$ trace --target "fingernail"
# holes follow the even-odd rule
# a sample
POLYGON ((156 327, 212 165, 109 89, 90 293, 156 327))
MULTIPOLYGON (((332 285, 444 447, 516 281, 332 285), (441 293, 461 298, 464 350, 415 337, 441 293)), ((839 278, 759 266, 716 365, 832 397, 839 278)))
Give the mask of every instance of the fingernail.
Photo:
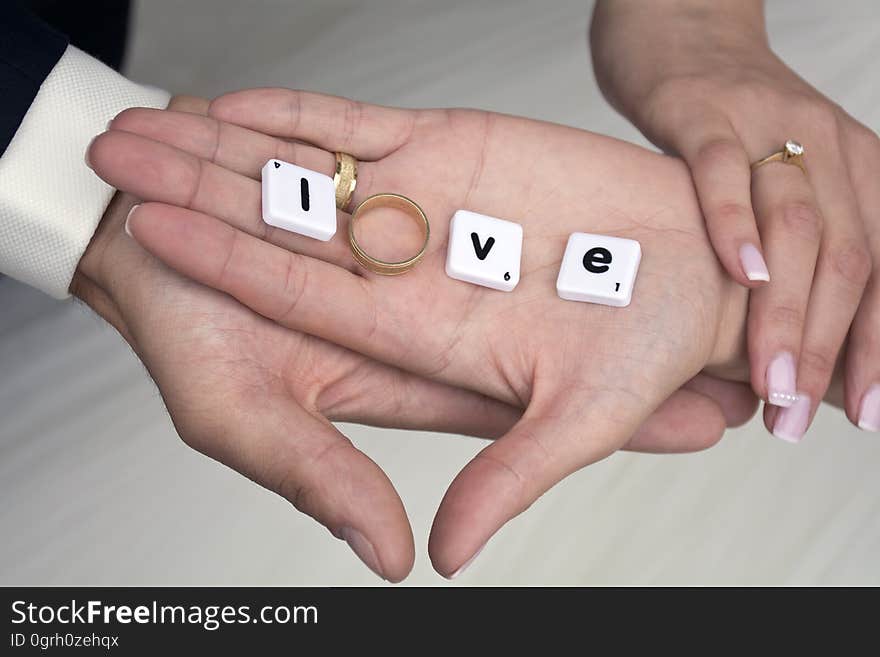
POLYGON ((862 398, 858 423, 859 428, 866 431, 876 432, 880 431, 880 384, 873 384, 868 389, 862 398))
POLYGON ((449 580, 454 580, 460 575, 469 567, 485 548, 486 544, 483 544, 477 551, 454 572, 450 575, 448 577, 449 580))
POLYGON ((803 437, 808 426, 811 407, 811 401, 808 395, 801 394, 793 405, 779 410, 773 428, 773 435, 782 440, 792 443, 799 443, 803 437))
POLYGON ((742 245, 739 251, 740 261, 744 272, 747 278, 751 281, 762 281, 769 282, 770 278, 769 271, 762 255, 758 248, 752 244, 747 243, 742 245))
POLYGON ((383 579, 386 579, 377 555, 372 545, 361 532, 349 527, 344 527, 339 531, 343 539, 366 566, 383 579))
POLYGON ((134 239, 129 226, 129 222, 133 214, 140 206, 140 204, 134 204, 129 211, 125 221, 124 228, 125 233, 130 237, 134 239))
POLYGON ((90 141, 85 151, 84 158, 84 162, 90 169, 94 169, 90 161, 89 154, 91 147, 97 137, 98 136, 94 136, 90 141))
POLYGON ((110 130, 114 120, 114 118, 112 118, 107 122, 106 126, 106 130, 110 130))
POLYGON ((790 352, 780 352, 771 361, 767 369, 766 376, 768 391, 768 402, 773 405, 783 407, 790 407, 797 401, 796 382, 796 371, 794 358, 790 352))

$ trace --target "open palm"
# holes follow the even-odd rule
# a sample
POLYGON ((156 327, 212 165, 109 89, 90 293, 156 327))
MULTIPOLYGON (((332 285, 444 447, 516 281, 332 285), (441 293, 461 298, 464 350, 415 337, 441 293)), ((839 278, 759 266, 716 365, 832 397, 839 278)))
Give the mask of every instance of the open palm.
MULTIPOLYGON (((142 245, 181 273, 228 293, 257 313, 246 320, 260 329, 246 334, 247 347, 222 343, 208 355, 225 363, 217 377, 236 376, 242 384, 225 404, 250 417, 274 411, 291 392, 288 368, 321 378, 325 360, 303 359, 301 333, 284 339, 276 323, 320 337, 399 368, 478 393, 463 404, 488 404, 483 395, 526 412, 519 423, 466 466, 447 493, 432 531, 431 554, 438 571, 452 574, 505 522, 565 475, 624 446, 650 414, 681 386, 707 366, 732 365, 739 346, 745 294, 725 280, 709 246, 686 170, 676 161, 582 131, 483 112, 394 110, 286 90, 256 90, 220 98, 210 109, 219 124, 194 115, 137 111, 120 116, 90 150, 95 170, 113 184, 150 201, 131 216, 130 230, 142 245), (272 156, 318 170, 331 170, 334 150, 349 151, 362 161, 356 200, 378 191, 396 191, 416 198, 432 220, 433 237, 424 261, 405 277, 385 278, 356 270, 344 239, 344 224, 329 244, 267 228, 260 220, 259 168, 272 156), (645 254, 631 307, 618 309, 561 301, 553 288, 565 242, 574 230, 611 234, 640 240, 645 254), (525 227, 521 283, 507 295, 450 279, 443 273, 449 217, 460 207, 513 220, 525 227)), ((312 453, 298 447, 279 471, 307 472, 314 462, 327 461, 326 476, 348 479, 344 467, 323 457, 333 443, 315 438, 312 453)), ((296 410, 287 422, 267 424, 271 434, 304 433, 296 410)), ((419 409, 433 403, 425 396, 409 400, 419 409)), ((459 412, 447 407, 432 418, 455 416, 459 412)), ((293 399, 313 401, 296 385, 293 399)), ((333 429, 311 415, 321 434, 333 429)), ((333 499, 340 491, 321 490, 333 499)), ((345 491, 356 496, 354 481, 345 491)), ((359 527, 372 532, 369 519, 359 527)))

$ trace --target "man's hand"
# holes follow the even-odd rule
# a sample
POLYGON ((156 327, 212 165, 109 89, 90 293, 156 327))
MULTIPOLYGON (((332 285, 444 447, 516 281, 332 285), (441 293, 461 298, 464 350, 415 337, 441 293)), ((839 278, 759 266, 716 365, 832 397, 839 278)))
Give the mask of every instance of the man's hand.
MULTIPOLYGON (((93 145, 89 156, 96 171, 114 185, 148 200, 129 217, 129 229, 141 245, 181 273, 226 292, 259 314, 292 329, 311 333, 414 373, 468 389, 525 411, 525 415, 503 438, 483 450, 453 482, 438 513, 431 536, 431 556, 440 574, 451 575, 504 523, 565 475, 626 445, 645 420, 675 392, 708 365, 746 375, 739 360, 746 293, 724 277, 708 244, 686 169, 677 161, 583 131, 471 110, 412 112, 357 104, 342 99, 283 90, 255 90, 220 98, 211 108, 215 120, 189 114, 135 110, 123 113, 93 145), (396 191, 417 198, 432 220, 432 240, 423 262, 404 277, 379 277, 355 269, 345 238, 347 214, 334 240, 324 243, 268 228, 261 222, 259 170, 272 157, 331 172, 336 149, 350 152, 362 162, 355 202, 376 191, 396 191), (561 301, 553 285, 568 234, 580 230, 626 236, 642 242, 644 256, 632 306, 618 309, 561 301), (449 279, 443 272, 448 218, 460 207, 522 222, 525 232, 521 283, 512 294, 504 294, 449 279)), ((247 408, 262 396, 249 396, 223 406, 247 408)), ((247 335, 247 342, 259 344, 259 335, 247 335)))
MULTIPOLYGON (((299 332, 279 327, 229 297, 179 276, 154 259, 123 232, 124 221, 136 199, 120 192, 111 204, 77 271, 72 291, 117 328, 140 357, 156 381, 181 437, 190 445, 282 495, 349 543, 360 558, 379 575, 395 582, 407 575, 413 560, 413 540, 402 505, 384 473, 337 432, 327 419, 497 437, 507 431, 521 415, 521 409, 486 397, 414 376, 299 332)), ((689 451, 709 446, 719 438, 726 422, 743 423, 755 409, 746 391, 698 378, 658 410, 631 440, 631 448, 655 451, 689 451)), ((195 114, 178 115, 195 120, 207 110, 207 100, 175 98, 171 109, 195 114)))

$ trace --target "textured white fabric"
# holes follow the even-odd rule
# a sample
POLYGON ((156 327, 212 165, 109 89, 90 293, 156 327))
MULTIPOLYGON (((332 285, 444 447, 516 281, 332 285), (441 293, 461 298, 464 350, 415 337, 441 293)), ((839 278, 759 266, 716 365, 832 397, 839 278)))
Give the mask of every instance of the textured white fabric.
POLYGON ((78 262, 87 246, 114 191, 88 168, 84 161, 84 153, 91 139, 104 130, 108 121, 125 108, 136 106, 166 108, 169 98, 168 92, 135 84, 73 46, 69 46, 44 82, 28 112, 0 161, 0 272, 40 289, 59 299, 68 297, 68 288, 78 262))

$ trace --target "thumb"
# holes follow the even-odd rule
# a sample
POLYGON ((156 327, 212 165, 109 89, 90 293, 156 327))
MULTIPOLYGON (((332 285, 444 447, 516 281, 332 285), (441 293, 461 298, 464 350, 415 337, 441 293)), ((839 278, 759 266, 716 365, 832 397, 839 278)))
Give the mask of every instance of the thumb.
POLYGON ((453 578, 461 571, 504 524, 525 510, 547 490, 573 472, 609 455, 624 445, 652 409, 632 396, 605 392, 586 399, 570 399, 542 408, 533 401, 523 418, 504 436, 481 451, 458 474, 446 492, 435 517, 429 540, 429 553, 435 569, 443 576, 453 578))
POLYGON ((276 399, 273 404, 249 412, 247 418, 237 418, 221 411, 208 420, 205 413, 187 417, 173 401, 168 406, 179 432, 190 446, 243 474, 264 487, 286 498, 298 509, 328 528, 335 537, 345 541, 362 561, 380 577, 395 582, 402 580, 411 570, 415 558, 412 533, 403 505, 391 482, 379 466, 359 450, 326 419, 314 415, 287 399, 276 399))

